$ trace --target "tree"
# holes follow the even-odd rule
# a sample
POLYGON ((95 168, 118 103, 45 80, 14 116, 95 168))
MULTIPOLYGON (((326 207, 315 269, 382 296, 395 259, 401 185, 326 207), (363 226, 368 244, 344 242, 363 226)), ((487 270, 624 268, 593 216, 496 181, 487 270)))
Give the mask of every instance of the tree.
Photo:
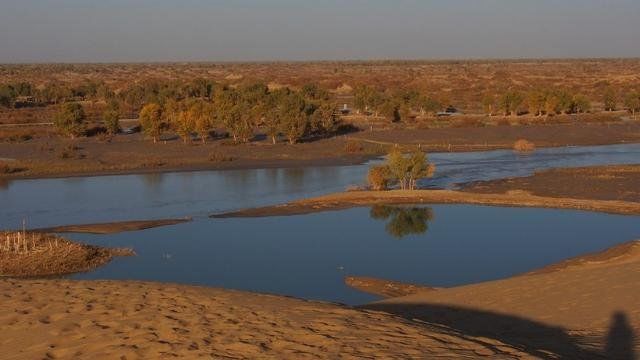
POLYGON ((191 135, 195 128, 195 123, 194 114, 190 109, 186 109, 179 112, 176 125, 176 131, 181 138, 183 139, 183 143, 188 143, 191 139, 191 135))
POLYGON ((424 96, 420 98, 420 102, 419 107, 420 111, 423 116, 428 113, 433 115, 435 114, 442 109, 442 104, 436 99, 430 96, 424 96))
POLYGON ((485 114, 489 116, 495 115, 494 114, 496 108, 496 104, 495 106, 496 101, 495 96, 492 94, 485 94, 482 100, 483 109, 485 114))
POLYGON ((401 118, 399 110, 400 110, 398 104, 392 99, 388 99, 379 105, 377 111, 388 120, 391 122, 398 122, 401 118))
POLYGON ((607 88, 604 93, 603 96, 604 111, 612 111, 616 110, 617 102, 617 96, 615 92, 612 88, 607 88))
POLYGON ((546 95, 548 95, 544 92, 539 90, 533 90, 528 93, 526 102, 527 102, 528 111, 535 116, 541 116, 545 107, 546 95))
POLYGON ((557 114, 559 110, 558 107, 559 107, 558 98, 553 94, 549 93, 546 95, 544 108, 546 117, 557 114))
POLYGON ((399 150, 395 149, 388 154, 386 165, 390 183, 397 183, 402 190, 414 190, 417 185, 417 181, 421 179, 433 176, 435 170, 435 166, 429 162, 425 154, 421 151, 417 150, 408 156, 403 155, 399 150))
POLYGON ((625 96, 625 102, 624 100, 625 106, 630 113, 631 111, 634 121, 636 118, 636 114, 640 109, 640 94, 637 92, 631 92, 625 96))
POLYGON ((13 106, 16 98, 17 94, 13 86, 2 84, 4 85, 0 85, 0 105, 1 105, 8 108, 13 106))
POLYGON ((309 117, 307 105, 303 97, 299 94, 295 93, 291 93, 283 99, 280 110, 281 114, 281 121, 282 131, 287 138, 290 144, 294 144, 304 136, 308 129, 309 121, 309 117))
POLYGON ((408 164, 409 166, 407 173, 409 190, 415 189, 417 185, 417 181, 424 178, 428 178, 432 177, 435 171, 435 165, 428 162, 426 154, 423 152, 418 150, 410 155, 408 164))
POLYGON ((83 135, 85 131, 85 126, 84 122, 86 117, 83 107, 78 103, 64 103, 54 118, 54 124, 58 131, 73 138, 83 135))
POLYGON ((328 91, 322 88, 314 83, 309 83, 302 86, 301 92, 306 99, 313 101, 325 101, 329 99, 329 95, 328 91))
POLYGON ((511 115, 512 116, 517 116, 520 107, 524 101, 524 97, 519 92, 513 91, 509 91, 504 94, 500 100, 500 106, 503 111, 505 116, 511 115))
POLYGON ((354 104, 358 111, 362 111, 367 112, 372 109, 376 109, 380 105, 383 100, 382 96, 373 88, 365 85, 357 87, 354 91, 354 104))
POLYGON ((139 119, 142 129, 146 135, 152 138, 154 143, 156 143, 162 132, 163 120, 162 110, 161 106, 156 103, 149 103, 144 106, 141 110, 139 115, 139 119))
POLYGON ((200 138, 202 143, 205 144, 208 137, 214 126, 213 115, 213 111, 210 103, 202 101, 198 101, 197 103, 193 105, 191 110, 194 114, 194 128, 196 132, 200 138))
POLYGON ((586 96, 579 94, 575 95, 574 96, 572 102, 571 108, 573 113, 577 113, 578 114, 586 112, 590 110, 591 106, 591 104, 589 100, 586 96))
POLYGON ((335 113, 335 109, 334 105, 327 101, 322 101, 320 105, 316 107, 311 117, 311 126, 312 130, 320 134, 324 135, 328 135, 334 133, 338 124, 337 119, 335 113))
POLYGON ((120 126, 119 121, 120 117, 119 108, 119 104, 115 101, 110 101, 107 106, 104 112, 102 117, 108 134, 113 135, 117 134, 120 130, 120 126))

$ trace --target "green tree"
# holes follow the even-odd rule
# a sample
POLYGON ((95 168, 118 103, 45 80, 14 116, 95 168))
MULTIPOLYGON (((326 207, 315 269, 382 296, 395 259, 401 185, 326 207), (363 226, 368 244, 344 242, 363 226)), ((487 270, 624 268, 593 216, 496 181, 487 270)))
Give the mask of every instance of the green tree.
POLYGON ((434 115, 442 109, 442 104, 436 99, 430 96, 424 96, 420 98, 419 109, 422 115, 429 114, 434 115))
POLYGON ((401 120, 400 110, 398 105, 393 99, 388 99, 379 105, 377 109, 378 113, 384 117, 391 122, 397 122, 401 120))
POLYGON ((63 104, 57 113, 54 118, 54 124, 60 133, 74 138, 83 135, 86 129, 85 126, 85 121, 86 117, 82 105, 75 103, 67 103, 63 104))
POLYGON ((640 94, 637 92, 631 92, 625 96, 625 102, 624 100, 625 106, 630 113, 631 111, 634 121, 636 118, 636 114, 640 109, 640 94))
POLYGON ((512 116, 517 116, 519 111, 520 107, 524 101, 524 98, 522 94, 516 91, 508 91, 501 97, 500 102, 500 106, 503 111, 505 116, 511 115, 512 116))
POLYGON ((589 100, 586 96, 580 94, 576 94, 573 98, 571 107, 573 113, 577 113, 578 114, 586 112, 590 110, 591 106, 591 104, 589 100))
POLYGON ((528 92, 526 101, 529 113, 535 116, 540 116, 543 114, 545 106, 546 96, 547 95, 545 92, 538 90, 533 90, 528 92))
POLYGON ((309 125, 309 115, 307 111, 307 104, 302 96, 296 93, 291 93, 283 99, 283 103, 281 105, 281 120, 282 130, 291 145, 300 140, 306 133, 309 125))
POLYGON ((318 133, 326 136, 331 134, 335 132, 338 124, 337 118, 335 114, 335 109, 334 105, 327 101, 322 101, 320 105, 316 107, 311 117, 311 128, 318 133))
POLYGON ((141 110, 139 115, 139 119, 142 129, 147 136, 151 137, 154 143, 158 143, 157 142, 162 132, 163 124, 163 118, 162 109, 160 105, 156 103, 150 103, 145 105, 141 110))
POLYGON ((617 102, 618 101, 616 93, 612 88, 607 88, 604 92, 603 96, 603 100, 604 110, 607 111, 612 111, 616 110, 617 102))
POLYGON ((192 105, 191 111, 193 112, 194 122, 194 129, 203 144, 205 143, 214 127, 214 119, 212 107, 209 102, 199 101, 192 105))
POLYGON ((402 190, 414 190, 417 185, 417 181, 424 178, 432 177, 435 171, 435 166, 428 162, 426 154, 418 150, 407 156, 403 155, 397 148, 388 153, 386 165, 388 171, 390 183, 397 183, 402 190))
POLYGON ((488 93, 483 96, 482 100, 482 104, 483 108, 485 114, 489 116, 493 116, 496 108, 496 100, 495 95, 488 93))
POLYGON ((115 101, 111 100, 107 105, 103 113, 103 120, 108 134, 113 135, 117 134, 120 130, 120 126, 119 119, 120 119, 119 104, 115 101))

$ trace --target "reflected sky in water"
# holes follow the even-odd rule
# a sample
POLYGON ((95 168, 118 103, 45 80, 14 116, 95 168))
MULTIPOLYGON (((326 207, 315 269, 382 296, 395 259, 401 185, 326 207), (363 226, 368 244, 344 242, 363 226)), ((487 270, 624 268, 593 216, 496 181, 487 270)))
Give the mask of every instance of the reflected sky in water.
POLYGON ((139 256, 119 259, 91 273, 73 276, 82 279, 129 279, 184 283, 290 295, 304 298, 356 304, 372 301, 374 297, 349 288, 342 282, 345 276, 369 276, 433 286, 452 286, 502 278, 521 273, 571 257, 603 249, 622 242, 640 238, 640 221, 635 217, 564 210, 505 208, 457 205, 437 205, 429 208, 420 206, 406 209, 404 213, 394 210, 383 220, 372 218, 370 207, 297 216, 245 219, 199 219, 193 223, 108 236, 72 234, 72 238, 101 245, 134 248, 139 256), (393 228, 403 230, 401 239, 388 226, 398 219, 408 219, 412 213, 414 219, 393 228), (426 229, 416 219, 425 221, 426 229), (416 217, 420 208, 426 211, 416 217))

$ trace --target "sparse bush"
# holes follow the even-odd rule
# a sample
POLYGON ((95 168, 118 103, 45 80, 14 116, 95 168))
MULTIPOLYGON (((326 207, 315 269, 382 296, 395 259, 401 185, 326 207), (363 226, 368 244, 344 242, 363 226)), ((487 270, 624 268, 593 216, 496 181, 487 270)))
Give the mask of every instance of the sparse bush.
POLYGON ((534 143, 524 139, 518 139, 514 144, 514 150, 518 152, 531 152, 535 150, 535 145, 534 143))
POLYGON ((390 175, 388 166, 374 166, 369 169, 367 179, 368 183, 371 189, 377 191, 387 190, 389 185, 390 179, 390 175))

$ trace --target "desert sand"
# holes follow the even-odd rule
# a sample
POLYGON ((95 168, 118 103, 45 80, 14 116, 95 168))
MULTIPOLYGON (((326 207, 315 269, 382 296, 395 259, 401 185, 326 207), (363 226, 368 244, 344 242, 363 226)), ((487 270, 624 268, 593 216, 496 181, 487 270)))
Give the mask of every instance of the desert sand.
POLYGON ((635 359, 633 352, 640 353, 640 279, 640 240, 618 246, 598 254, 593 254, 566 261, 554 266, 513 278, 434 291, 428 291, 382 301, 362 307, 384 311, 412 319, 416 319, 456 329, 468 335, 495 338, 535 355, 545 357, 548 351, 569 358, 593 358, 603 354, 612 359, 635 359))
POLYGON ((15 280, 0 280, 3 310, 0 314, 2 359, 52 359, 75 358, 108 359, 152 359, 173 357, 231 359, 281 358, 408 358, 432 358, 437 357, 457 359, 482 357, 513 358, 528 357, 525 353, 494 339, 465 335, 454 330, 403 319, 383 313, 354 309, 338 305, 227 290, 153 283, 131 282, 45 280, 41 281, 15 280))

